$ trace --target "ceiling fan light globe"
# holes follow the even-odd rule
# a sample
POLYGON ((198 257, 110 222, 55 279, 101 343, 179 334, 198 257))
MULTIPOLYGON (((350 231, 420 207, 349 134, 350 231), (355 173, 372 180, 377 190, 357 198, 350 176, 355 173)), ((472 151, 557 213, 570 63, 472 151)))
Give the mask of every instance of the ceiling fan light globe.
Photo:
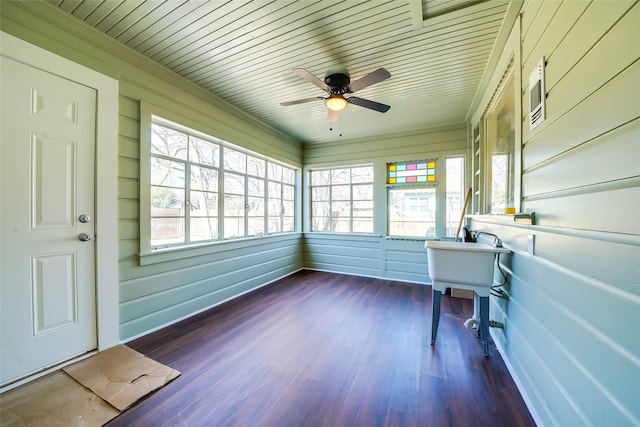
POLYGON ((325 99, 325 104, 327 108, 333 111, 340 111, 344 109, 347 105, 347 101, 342 95, 334 94, 329 96, 329 97, 325 99))

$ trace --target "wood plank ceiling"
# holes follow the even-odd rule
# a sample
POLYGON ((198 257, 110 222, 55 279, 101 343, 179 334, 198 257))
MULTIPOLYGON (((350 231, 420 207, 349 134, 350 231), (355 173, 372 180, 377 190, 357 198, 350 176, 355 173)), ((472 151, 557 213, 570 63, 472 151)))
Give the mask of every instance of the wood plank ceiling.
POLYGON ((47 0, 52 4, 234 105, 250 115, 304 143, 314 143, 425 129, 430 127, 464 122, 483 75, 492 48, 509 5, 508 1, 431 0, 435 16, 425 15, 430 0, 365 1, 361 0, 290 1, 286 0, 245 0, 215 1, 47 0), (355 105, 349 105, 332 125, 326 121, 327 109, 322 101, 283 107, 280 102, 326 95, 322 90, 293 73, 292 68, 304 68, 322 80, 330 72, 347 72, 353 81, 382 66, 390 72, 391 78, 357 92, 357 96, 390 105, 391 109, 384 114, 355 105))

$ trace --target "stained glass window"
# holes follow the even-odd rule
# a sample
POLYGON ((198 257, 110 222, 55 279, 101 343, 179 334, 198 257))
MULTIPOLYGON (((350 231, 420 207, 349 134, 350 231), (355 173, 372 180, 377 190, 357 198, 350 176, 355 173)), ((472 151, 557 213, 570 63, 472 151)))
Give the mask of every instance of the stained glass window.
POLYGON ((387 184, 400 184, 423 183, 436 183, 436 159, 432 160, 426 160, 407 162, 399 162, 387 164, 387 184))

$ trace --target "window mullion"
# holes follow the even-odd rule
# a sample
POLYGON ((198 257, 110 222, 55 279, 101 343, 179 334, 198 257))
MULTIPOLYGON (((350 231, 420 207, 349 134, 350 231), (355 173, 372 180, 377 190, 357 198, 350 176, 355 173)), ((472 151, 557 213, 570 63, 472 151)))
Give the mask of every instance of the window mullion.
POLYGON ((185 161, 185 175, 184 179, 185 185, 185 204, 184 208, 185 212, 185 219, 184 217, 185 225, 185 244, 189 244, 191 239, 190 238, 190 232, 191 226, 190 222, 191 212, 191 164, 189 161, 185 161))
POLYGON ((225 208, 224 203, 225 194, 224 191, 225 171, 224 166, 224 148, 219 150, 219 158, 218 181, 218 197, 217 201, 218 207, 218 240, 224 240, 224 218, 225 214, 224 209, 225 208))
MULTIPOLYGON (((350 232, 353 232, 354 212, 354 187, 352 177, 350 176, 349 187, 349 193, 350 191, 349 200, 350 211, 349 224, 349 228, 350 232)), ((351 176, 352 172, 353 171, 350 171, 351 176)))
POLYGON ((249 220, 249 198, 248 194, 249 184, 249 177, 246 172, 244 175, 244 236, 248 236, 249 220))

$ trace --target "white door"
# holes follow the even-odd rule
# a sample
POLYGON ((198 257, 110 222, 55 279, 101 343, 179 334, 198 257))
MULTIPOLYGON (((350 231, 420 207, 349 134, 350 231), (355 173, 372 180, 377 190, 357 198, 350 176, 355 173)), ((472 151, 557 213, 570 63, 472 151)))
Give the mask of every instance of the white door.
POLYGON ((96 348, 97 344, 94 225, 94 156, 96 132, 96 90, 72 81, 4 57, 1 61, 1 168, 0 213, 1 231, 1 266, 0 287, 1 307, 0 342, 1 346, 0 383, 5 384, 96 348))

